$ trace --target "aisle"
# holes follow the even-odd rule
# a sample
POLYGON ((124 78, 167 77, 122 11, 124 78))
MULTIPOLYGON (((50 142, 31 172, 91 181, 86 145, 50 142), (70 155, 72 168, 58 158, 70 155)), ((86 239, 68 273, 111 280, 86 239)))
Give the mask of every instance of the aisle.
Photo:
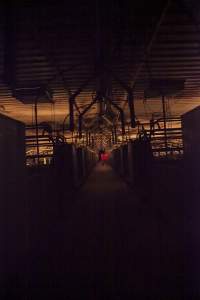
POLYGON ((120 296, 131 297, 135 295, 150 295, 158 292, 159 285, 157 277, 158 273, 159 263, 158 231, 156 221, 152 216, 151 211, 147 210, 146 205, 141 203, 134 194, 127 186, 113 171, 110 166, 98 164, 86 183, 77 195, 76 204, 74 207, 67 224, 62 226, 64 239, 63 256, 62 264, 64 277, 63 280, 67 279, 68 285, 68 294, 83 297, 84 293, 92 299, 103 299, 104 296, 115 299, 120 296))
POLYGON ((89 299, 93 300, 104 299, 171 299, 183 299, 178 297, 182 289, 178 258, 177 250, 170 233, 165 233, 160 227, 158 216, 152 199, 144 201, 138 199, 134 192, 113 171, 110 166, 98 164, 85 184, 73 198, 74 205, 67 213, 63 212, 63 217, 58 219, 55 224, 51 224, 52 228, 49 239, 44 243, 45 247, 40 257, 36 258, 33 266, 36 270, 29 292, 33 295, 33 299, 40 299, 42 294, 44 299, 89 299))

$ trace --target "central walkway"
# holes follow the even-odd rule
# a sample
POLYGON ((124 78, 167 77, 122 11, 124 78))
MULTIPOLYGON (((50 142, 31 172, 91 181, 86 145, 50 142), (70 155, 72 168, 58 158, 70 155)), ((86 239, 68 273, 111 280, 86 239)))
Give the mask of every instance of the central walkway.
POLYGON ((159 258, 158 235, 157 224, 151 213, 139 200, 127 186, 112 170, 110 166, 98 164, 85 185, 82 188, 77 195, 76 204, 70 213, 67 225, 63 224, 63 234, 64 240, 61 246, 63 257, 62 261, 63 281, 67 279, 68 291, 69 295, 84 296, 84 293, 92 299, 103 299, 104 295, 117 299, 118 296, 151 295, 154 289, 158 291, 158 277, 157 279, 159 258))
MULTIPOLYGON (((163 267, 163 257, 165 249, 161 242, 161 233, 155 213, 151 207, 151 198, 147 204, 138 198, 134 193, 113 171, 110 166, 98 164, 85 184, 74 197, 74 204, 67 216, 55 224, 50 242, 47 250, 45 270, 41 280, 42 281, 40 293, 43 288, 45 296, 48 289, 43 282, 46 277, 49 290, 48 299, 138 299, 161 299, 161 290, 165 290, 165 296, 169 291, 169 281, 171 277, 170 288, 179 289, 177 281, 173 279, 174 274, 168 275, 175 270, 169 270, 167 265, 163 267)), ((40 269, 40 277, 42 273, 40 269)))

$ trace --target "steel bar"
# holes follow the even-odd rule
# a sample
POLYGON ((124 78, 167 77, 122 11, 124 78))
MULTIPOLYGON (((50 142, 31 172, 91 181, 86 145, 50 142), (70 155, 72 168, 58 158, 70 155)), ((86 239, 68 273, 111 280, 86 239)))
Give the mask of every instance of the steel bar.
MULTIPOLYGON (((52 157, 53 157, 53 154, 41 154, 40 153, 39 158, 52 157)), ((38 156, 36 155, 28 155, 27 154, 26 159, 29 158, 38 158, 38 156)))
MULTIPOLYGON (((29 141, 30 140, 34 140, 38 137, 35 135, 33 136, 32 134, 31 136, 27 136, 26 135, 25 140, 29 141)), ((38 135, 39 140, 49 140, 49 136, 42 135, 38 135)))
MULTIPOLYGON (((176 136, 168 136, 168 140, 173 140, 178 139, 182 140, 182 136, 174 135, 176 136)), ((151 137, 151 141, 154 142, 152 141, 157 140, 162 141, 162 137, 155 136, 157 137, 151 137)))
POLYGON ((152 151, 155 152, 164 152, 169 151, 167 152, 174 151, 179 151, 183 150, 183 147, 168 147, 168 148, 167 150, 164 146, 164 148, 153 148, 152 151))
MULTIPOLYGON (((172 132, 177 131, 182 132, 182 129, 180 128, 167 128, 167 132, 172 132)), ((165 129, 163 128, 159 128, 161 129, 156 129, 153 131, 159 133, 160 132, 161 133, 165 131, 165 129)), ((152 130, 147 129, 144 131, 149 132, 152 130)))
MULTIPOLYGON (((53 145, 48 143, 40 143, 40 147, 53 147, 53 145)), ((26 145, 26 148, 35 148, 37 146, 34 142, 34 144, 30 144, 26 145)))

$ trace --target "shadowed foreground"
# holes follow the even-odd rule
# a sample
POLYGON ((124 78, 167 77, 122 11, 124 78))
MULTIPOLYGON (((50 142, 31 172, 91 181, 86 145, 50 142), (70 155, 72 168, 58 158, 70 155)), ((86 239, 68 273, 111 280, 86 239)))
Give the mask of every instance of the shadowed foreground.
POLYGON ((182 299, 181 295, 183 291, 182 280, 182 261, 181 248, 175 228, 162 227, 159 214, 156 210, 152 199, 142 201, 134 193, 112 170, 110 166, 98 164, 86 183, 72 199, 74 203, 67 209, 67 202, 60 205, 61 209, 58 217, 45 227, 30 237, 29 263, 26 295, 31 299, 120 299, 124 297, 133 299, 158 299, 178 299, 182 299))

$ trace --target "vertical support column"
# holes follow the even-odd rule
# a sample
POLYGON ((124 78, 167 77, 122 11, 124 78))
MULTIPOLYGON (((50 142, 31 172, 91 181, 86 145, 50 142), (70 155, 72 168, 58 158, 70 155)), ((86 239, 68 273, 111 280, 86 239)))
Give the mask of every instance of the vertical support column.
POLYGON ((83 115, 79 116, 79 139, 83 138, 82 137, 82 116, 83 115))
POLYGON ((134 128, 136 127, 135 115, 134 100, 133 91, 131 90, 129 90, 127 98, 128 100, 128 102, 130 113, 131 127, 134 128))
POLYGON ((86 146, 90 145, 89 144, 89 138, 88 131, 86 131, 86 146))
POLYGON ((121 120, 122 134, 123 137, 125 134, 125 124, 123 111, 120 112, 121 120))
POLYGON ((83 136, 83 144, 85 147, 86 138, 85 134, 83 134, 82 138, 83 136))
POLYGON ((128 123, 128 140, 130 140, 130 128, 128 123))
POLYGON ((113 128, 112 133, 112 144, 115 144, 114 129, 113 128))
POLYGON ((168 145, 167 140, 167 133, 166 118, 166 114, 165 101, 165 97, 166 96, 162 95, 162 105, 163 111, 164 127, 164 138, 165 142, 166 154, 167 156, 167 149, 168 145))
POLYGON ((94 147, 94 136, 92 136, 91 139, 91 145, 93 149, 94 147))
POLYGON ((39 137, 38 126, 38 97, 37 99, 36 97, 34 106, 35 114, 35 120, 36 136, 36 143, 37 159, 37 163, 39 166, 39 157, 40 153, 39 148, 39 140, 38 135, 39 137))
MULTIPOLYGON (((72 130, 72 136, 71 134, 72 142, 73 144, 74 142, 74 132, 72 130)), ((65 138, 65 137, 64 136, 64 138, 65 138)))
POLYGON ((70 116, 70 126, 69 126, 71 131, 73 132, 74 130, 74 97, 72 96, 70 96, 69 101, 69 108, 70 112, 69 110, 70 116))
POLYGON ((90 131, 88 135, 89 141, 89 146, 91 146, 91 135, 90 131))
POLYGON ((116 126, 114 126, 114 140, 116 145, 118 141, 117 140, 117 133, 116 126))

